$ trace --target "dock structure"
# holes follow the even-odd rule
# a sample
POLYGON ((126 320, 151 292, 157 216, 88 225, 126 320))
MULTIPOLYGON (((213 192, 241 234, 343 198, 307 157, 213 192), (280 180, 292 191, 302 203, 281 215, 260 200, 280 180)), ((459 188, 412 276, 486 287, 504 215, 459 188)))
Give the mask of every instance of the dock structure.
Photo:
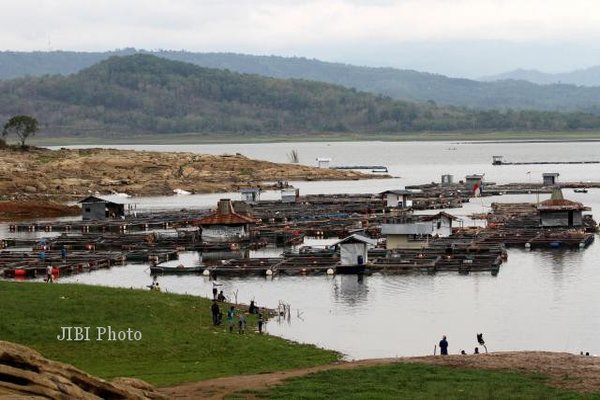
POLYGON ((70 221, 48 221, 22 222, 9 224, 9 232, 59 232, 72 233, 81 232, 85 233, 92 232, 117 232, 147 231, 165 229, 169 229, 190 226, 193 220, 210 214, 208 210, 196 210, 191 211, 140 213, 135 216, 131 215, 127 216, 123 219, 78 220, 70 221))
POLYGON ((510 162, 504 161, 503 156, 493 156, 492 161, 492 165, 496 166, 519 165, 545 165, 576 164, 600 164, 600 160, 588 160, 566 161, 530 161, 514 162, 510 162))
MULTIPOLYGON (((264 275, 327 274, 341 272, 343 266, 340 248, 292 250, 292 246, 300 246, 306 237, 345 239, 359 233, 368 238, 369 248, 367 252, 353 252, 351 258, 366 272, 396 273, 453 271, 458 273, 487 272, 497 274, 508 247, 541 248, 575 248, 584 249, 592 243, 597 225, 589 215, 583 215, 587 208, 580 203, 564 199, 558 188, 574 184, 562 182, 549 187, 542 183, 498 185, 487 182, 483 195, 523 192, 533 190, 537 193, 555 191, 554 197, 537 203, 492 204, 492 211, 480 217, 487 219, 486 228, 455 228, 453 215, 442 212, 426 216, 413 214, 420 204, 433 209, 459 205, 469 200, 472 195, 463 182, 410 186, 411 204, 389 201, 380 193, 295 196, 296 202, 270 201, 240 202, 235 205, 240 214, 252 219, 246 235, 219 242, 204 241, 201 229, 192 222, 208 215, 208 210, 142 214, 123 220, 101 220, 21 224, 13 224, 12 232, 20 232, 25 225, 44 232, 62 232, 57 236, 43 239, 9 238, 0 239, 0 248, 25 247, 31 250, 14 249, 0 252, 0 272, 4 277, 32 278, 45 271, 48 265, 55 267, 60 274, 76 273, 131 262, 159 264, 176 258, 179 251, 200 251, 209 276, 255 274, 264 275), (388 234, 408 234, 407 238, 385 249, 383 226, 409 222, 429 229, 389 231, 388 234), (248 258, 249 250, 267 246, 281 248, 282 256, 271 258, 248 258), (75 228, 67 231, 67 225, 75 228)), ((383 192, 398 195, 398 191, 383 192)))
POLYGON ((387 173, 389 169, 385 166, 377 165, 357 165, 351 166, 353 165, 349 166, 337 166, 331 167, 331 169, 346 170, 368 170, 372 172, 378 172, 387 173))

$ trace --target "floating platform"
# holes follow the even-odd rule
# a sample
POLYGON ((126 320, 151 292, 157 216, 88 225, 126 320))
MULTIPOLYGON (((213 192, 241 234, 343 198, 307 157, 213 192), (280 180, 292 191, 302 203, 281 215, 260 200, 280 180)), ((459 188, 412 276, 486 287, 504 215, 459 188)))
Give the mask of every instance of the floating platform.
POLYGON ((371 172, 378 172, 387 173, 389 169, 385 166, 373 165, 359 165, 357 166, 338 166, 330 167, 331 169, 344 170, 371 170, 371 172))

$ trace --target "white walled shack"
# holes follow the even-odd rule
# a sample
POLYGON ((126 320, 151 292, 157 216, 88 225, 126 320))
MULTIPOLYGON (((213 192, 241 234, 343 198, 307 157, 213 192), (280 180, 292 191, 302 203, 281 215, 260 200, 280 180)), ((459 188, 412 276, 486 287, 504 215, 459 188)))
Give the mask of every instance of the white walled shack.
POLYGON ((411 222, 409 223, 383 224, 381 226, 381 234, 386 237, 386 249, 407 248, 422 248, 427 242, 432 233, 432 226, 431 222, 411 222))
POLYGON ((431 230, 431 236, 446 237, 450 236, 452 232, 453 221, 458 221, 459 219, 450 214, 443 212, 433 215, 427 215, 421 216, 420 221, 431 222, 432 225, 431 230))
POLYGON ((365 237, 359 234, 353 234, 333 244, 340 247, 340 261, 342 266, 355 265, 365 265, 368 261, 368 250, 369 246, 374 246, 377 244, 377 240, 365 237))
POLYGON ((408 190, 389 190, 381 193, 382 199, 385 207, 409 208, 412 207, 412 200, 409 198, 415 193, 408 190))
POLYGON ((550 199, 541 202, 537 207, 540 217, 540 226, 545 227, 579 227, 583 225, 583 218, 582 213, 586 208, 582 203, 571 201, 563 198, 562 192, 560 188, 555 188, 550 199))

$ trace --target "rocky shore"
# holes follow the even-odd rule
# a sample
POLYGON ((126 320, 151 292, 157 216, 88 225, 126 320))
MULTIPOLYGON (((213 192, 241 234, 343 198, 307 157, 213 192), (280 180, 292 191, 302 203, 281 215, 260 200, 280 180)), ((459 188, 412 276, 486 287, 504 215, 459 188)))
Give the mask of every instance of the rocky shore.
POLYGON ((0 199, 7 200, 40 199, 63 201, 78 199, 89 194, 125 193, 134 196, 172 195, 177 188, 193 193, 204 193, 234 191, 242 187, 261 185, 265 189, 269 187, 265 182, 304 180, 354 180, 383 177, 364 174, 357 172, 318 168, 294 164, 282 164, 250 159, 240 154, 230 155, 212 155, 188 153, 176 153, 103 149, 68 149, 52 150, 40 148, 31 148, 26 151, 14 148, 0 149, 0 199))

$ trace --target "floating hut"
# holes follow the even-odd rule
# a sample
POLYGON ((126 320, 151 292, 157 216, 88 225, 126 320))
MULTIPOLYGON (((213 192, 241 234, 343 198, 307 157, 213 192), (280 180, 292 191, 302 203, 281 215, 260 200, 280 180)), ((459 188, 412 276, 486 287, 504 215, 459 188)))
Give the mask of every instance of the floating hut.
POLYGON ((243 201, 250 204, 254 204, 258 202, 260 199, 261 188, 241 188, 239 191, 241 195, 243 201))
POLYGON ((258 222, 253 218, 236 213, 230 199, 221 199, 218 203, 217 210, 213 213, 203 218, 196 220, 194 223, 202 228, 202 240, 205 242, 226 242, 237 241, 249 238, 250 225, 258 222))
POLYGON ((447 186, 452 185, 454 180, 454 176, 450 174, 445 174, 441 176, 441 185, 443 186, 447 186))
POLYGON ((452 215, 445 212, 440 212, 434 215, 429 215, 421 216, 419 220, 431 223, 431 235, 439 237, 448 237, 452 235, 452 226, 454 221, 458 221, 459 219, 452 215))
POLYGON ((330 162, 332 161, 331 158, 326 158, 320 157, 316 159, 318 168, 329 168, 330 162))
POLYGON ((334 244, 334 246, 338 246, 340 250, 340 262, 341 268, 338 268, 338 272, 358 272, 352 270, 355 266, 358 270, 363 269, 368 261, 368 250, 369 246, 374 246, 377 244, 377 240, 366 237, 357 233, 356 233, 342 239, 334 244))
POLYGON ((568 200, 563 198, 562 192, 560 188, 555 188, 550 199, 541 202, 537 207, 540 219, 540 226, 545 227, 581 227, 583 223, 582 211, 586 208, 581 203, 568 200))
POLYGON ((475 174, 473 175, 467 175, 465 178, 465 186, 466 190, 470 192, 474 192, 476 188, 483 189, 483 175, 475 174))
POLYGON ((112 218, 112 219, 124 217, 125 213, 124 204, 114 202, 94 196, 90 196, 79 201, 82 208, 82 220, 100 220, 112 218))
POLYGON ((300 189, 291 187, 292 188, 285 188, 281 190, 281 199, 282 203, 295 203, 298 201, 299 197, 299 190, 300 189))
POLYGON ((543 180, 543 185, 546 186, 551 186, 556 185, 558 176, 559 176, 559 173, 544 173, 542 174, 543 180))
POLYGON ((410 198, 414 193, 408 190, 390 190, 380 193, 383 201, 384 207, 409 208, 412 206, 412 201, 410 198))
POLYGON ((381 224, 381 233, 387 240, 386 249, 409 248, 420 248, 427 245, 432 232, 432 224, 429 222, 409 222, 405 223, 385 224, 381 224))

